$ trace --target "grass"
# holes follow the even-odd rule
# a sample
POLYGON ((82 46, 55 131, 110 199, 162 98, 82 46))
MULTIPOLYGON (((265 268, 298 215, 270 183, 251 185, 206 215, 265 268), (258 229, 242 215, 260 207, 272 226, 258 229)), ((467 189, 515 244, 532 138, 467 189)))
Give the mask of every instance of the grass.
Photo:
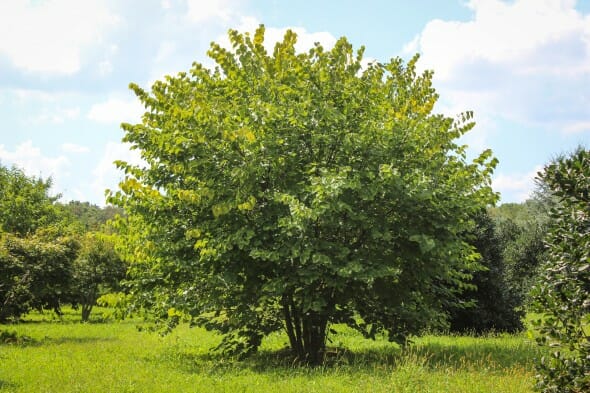
POLYGON ((241 362, 222 358, 208 353, 208 349, 219 342, 219 337, 209 332, 184 325, 165 337, 136 330, 137 321, 78 324, 77 317, 70 310, 61 321, 49 315, 31 315, 27 322, 16 325, 0 326, 0 330, 16 331, 17 335, 26 339, 0 345, 0 392, 232 392, 458 392, 533 392, 533 358, 537 356, 536 346, 524 335, 502 335, 483 337, 430 335, 417 339, 415 344, 404 351, 384 340, 367 341, 352 331, 342 328, 332 344, 335 348, 326 366, 309 369, 293 365, 282 349, 286 346, 286 338, 279 334, 268 337, 257 355, 241 362))

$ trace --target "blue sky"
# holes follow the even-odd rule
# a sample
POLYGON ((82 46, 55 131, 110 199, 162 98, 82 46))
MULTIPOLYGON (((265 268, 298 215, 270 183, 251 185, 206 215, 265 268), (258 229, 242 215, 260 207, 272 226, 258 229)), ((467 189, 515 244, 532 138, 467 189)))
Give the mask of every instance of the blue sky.
POLYGON ((494 176, 494 188, 502 194, 502 202, 523 202, 533 189, 534 174, 552 158, 581 144, 590 148, 590 0, 471 0, 362 1, 196 0, 45 0, 13 0, 0 2, 0 164, 20 166, 30 175, 54 178, 54 193, 61 193, 64 201, 75 199, 104 205, 104 189, 116 187, 121 175, 111 163, 118 158, 137 163, 139 157, 121 142, 120 122, 138 122, 142 108, 126 86, 133 81, 146 88, 165 75, 187 70, 193 61, 211 64, 205 54, 211 41, 226 42, 225 33, 230 28, 251 32, 260 22, 267 26, 267 41, 279 40, 288 27, 298 32, 301 50, 318 41, 329 48, 339 36, 345 36, 357 47, 364 44, 367 58, 385 61, 398 55, 406 59, 420 52, 419 68, 435 70, 434 82, 441 98, 435 109, 451 116, 473 109, 478 124, 464 139, 473 154, 490 147, 500 161, 494 176))

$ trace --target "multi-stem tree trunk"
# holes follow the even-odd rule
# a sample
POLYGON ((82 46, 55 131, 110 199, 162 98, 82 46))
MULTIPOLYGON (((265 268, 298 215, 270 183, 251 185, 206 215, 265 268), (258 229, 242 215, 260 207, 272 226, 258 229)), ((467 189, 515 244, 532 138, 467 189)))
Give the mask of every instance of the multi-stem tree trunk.
POLYGON ((82 308, 82 313, 81 318, 83 322, 87 322, 89 319, 93 306, 93 304, 83 304, 81 308, 82 308))
POLYGON ((304 313, 300 308, 296 306, 290 296, 283 296, 283 310, 286 330, 288 335, 291 347, 299 360, 314 365, 320 364, 323 360, 323 356, 325 351, 326 337, 326 331, 328 319, 327 316, 314 312, 309 311, 304 313))
POLYGON ((94 305, 98 297, 98 292, 97 288, 90 288, 87 293, 83 294, 81 301, 81 305, 82 313, 81 318, 83 322, 88 322, 89 318, 94 305))

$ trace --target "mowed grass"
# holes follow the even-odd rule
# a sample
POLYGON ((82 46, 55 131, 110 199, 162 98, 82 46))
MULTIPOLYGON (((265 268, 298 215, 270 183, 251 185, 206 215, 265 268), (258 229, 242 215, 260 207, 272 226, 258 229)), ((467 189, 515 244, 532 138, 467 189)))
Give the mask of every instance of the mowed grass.
POLYGON ((278 333, 267 338, 258 354, 244 361, 232 360, 209 354, 208 350, 219 342, 219 337, 204 330, 183 325, 166 337, 137 330, 138 321, 130 321, 80 324, 73 313, 68 313, 61 321, 49 315, 32 315, 27 323, 0 326, 0 330, 14 331, 31 339, 20 344, 0 344, 0 392, 282 392, 533 392, 533 359, 538 356, 537 346, 523 335, 503 335, 483 337, 429 335, 416 340, 415 344, 403 351, 385 340, 367 341, 353 331, 342 327, 333 339, 328 363, 322 367, 310 368, 298 366, 285 354, 286 338, 278 333))

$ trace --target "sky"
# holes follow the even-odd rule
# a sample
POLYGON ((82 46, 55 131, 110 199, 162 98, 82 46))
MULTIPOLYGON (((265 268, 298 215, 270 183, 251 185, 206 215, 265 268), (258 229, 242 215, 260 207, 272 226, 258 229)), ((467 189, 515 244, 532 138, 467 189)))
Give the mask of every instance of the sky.
POLYGON ((440 97, 434 111, 454 117, 463 111, 474 110, 477 126, 460 141, 469 145, 470 156, 490 147, 500 162, 493 176, 493 188, 501 193, 502 203, 525 201, 534 189, 534 176, 552 159, 581 145, 590 148, 590 0, 414 0, 335 0, 295 1, 259 0, 0 0, 0 165, 16 165, 32 176, 52 177, 52 194, 62 194, 62 201, 77 200, 105 205, 105 189, 115 189, 122 176, 112 162, 119 159, 139 164, 139 155, 122 142, 121 122, 139 123, 143 108, 128 88, 130 81, 146 88, 163 76, 189 70, 193 61, 213 65, 205 54, 212 41, 227 44, 227 30, 252 31, 262 22, 266 27, 266 41, 279 41, 288 28, 298 33, 298 50, 308 49, 316 41, 329 48, 343 35, 356 47, 366 46, 365 58, 384 62, 398 56, 406 60, 419 52, 418 70, 434 70, 434 85, 440 97))

